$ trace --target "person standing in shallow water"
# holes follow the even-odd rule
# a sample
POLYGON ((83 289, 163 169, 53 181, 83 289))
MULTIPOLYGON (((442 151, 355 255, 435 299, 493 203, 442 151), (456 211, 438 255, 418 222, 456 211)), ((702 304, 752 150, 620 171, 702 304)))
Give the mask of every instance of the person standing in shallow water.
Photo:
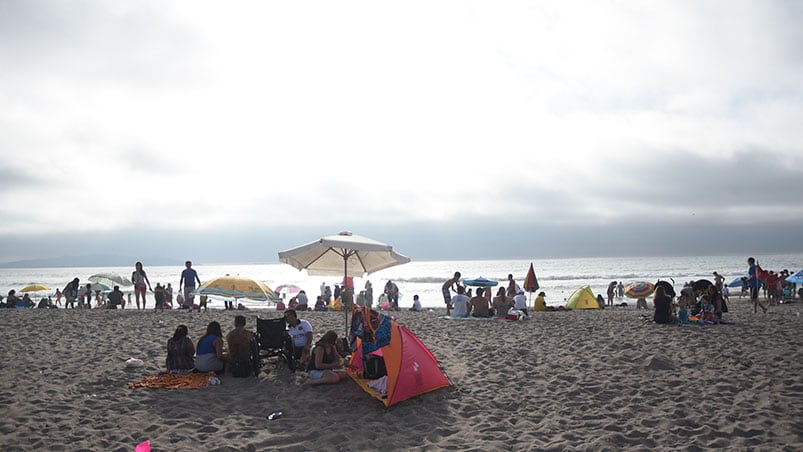
POLYGON ((132 280, 134 287, 137 309, 140 309, 140 296, 142 299, 142 309, 145 309, 146 301, 146 292, 148 289, 152 291, 152 289, 146 273, 141 262, 136 262, 135 266, 135 270, 132 274, 132 280))

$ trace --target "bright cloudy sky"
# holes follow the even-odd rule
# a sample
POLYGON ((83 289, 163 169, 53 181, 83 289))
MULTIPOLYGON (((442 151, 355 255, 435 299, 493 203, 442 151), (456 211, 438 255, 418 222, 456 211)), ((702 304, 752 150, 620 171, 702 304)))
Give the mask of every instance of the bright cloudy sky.
POLYGON ((803 3, 788 1, 746 1, 342 2, 60 1, 0 0, 0 261, 63 255, 141 253, 212 260, 276 261, 276 252, 344 229, 389 242, 413 258, 520 257, 573 255, 801 251, 803 227, 803 3))

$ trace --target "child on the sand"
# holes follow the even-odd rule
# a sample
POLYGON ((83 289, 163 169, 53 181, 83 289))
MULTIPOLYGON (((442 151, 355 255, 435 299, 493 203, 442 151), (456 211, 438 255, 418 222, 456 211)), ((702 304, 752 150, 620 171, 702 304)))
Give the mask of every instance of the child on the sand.
POLYGON ((687 298, 682 296, 678 301, 678 322, 684 324, 690 322, 689 315, 689 310, 687 298))

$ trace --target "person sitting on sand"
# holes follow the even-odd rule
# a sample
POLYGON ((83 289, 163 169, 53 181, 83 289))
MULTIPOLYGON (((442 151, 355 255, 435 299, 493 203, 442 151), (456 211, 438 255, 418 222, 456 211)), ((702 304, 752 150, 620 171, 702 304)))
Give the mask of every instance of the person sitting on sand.
POLYGON ((420 303, 419 295, 415 294, 413 297, 413 306, 409 309, 410 311, 419 312, 422 310, 421 301, 420 303))
POLYGON ((335 370, 343 368, 346 363, 344 359, 339 355, 336 345, 337 341, 337 334, 331 330, 326 332, 316 344, 307 368, 308 374, 305 384, 310 385, 331 384, 335 384, 339 382, 348 375, 343 370, 335 370))
POLYGON ((118 306, 124 306, 123 299, 123 294, 120 290, 119 286, 115 285, 112 292, 108 293, 108 306, 107 304, 108 309, 117 309, 118 306))
MULTIPOLYGON (((451 298, 452 311, 451 316, 454 317, 462 317, 460 318, 468 317, 469 313, 469 305, 470 299, 465 293, 465 287, 461 285, 457 285, 457 295, 451 298)), ((447 308, 447 312, 449 311, 447 308)))
POLYGON ((637 299, 636 304, 636 309, 648 309, 647 303, 645 298, 643 297, 641 297, 637 299))
POLYGON ((535 300, 533 310, 542 312, 547 310, 546 309, 545 296, 545 292, 541 291, 538 295, 535 300))
POLYGON ((527 299, 523 291, 520 287, 516 294, 513 298, 513 301, 515 309, 521 311, 525 317, 529 317, 527 310, 527 299))
POLYGON ((661 284, 656 288, 653 301, 655 309, 653 319, 655 323, 664 324, 673 323, 675 320, 674 311, 672 307, 671 298, 666 293, 666 289, 661 284))
POLYGON ((195 366, 194 358, 195 352, 195 348, 192 342, 188 336, 188 329, 186 325, 179 325, 172 336, 167 343, 167 350, 166 367, 169 373, 190 373, 195 366))
POLYGON ((234 320, 235 328, 226 335, 226 342, 228 350, 228 362, 230 370, 235 377, 245 377, 251 374, 253 370, 252 365, 251 347, 253 339, 253 333, 245 328, 246 322, 246 318, 241 315, 237 315, 234 320))
POLYGON ((12 308, 16 308, 17 306, 17 302, 22 300, 16 295, 16 291, 12 288, 7 294, 6 303, 7 307, 12 308))
POLYGON ((203 372, 207 372, 211 371, 220 372, 224 370, 225 358, 223 351, 223 335, 220 324, 216 321, 212 321, 207 325, 206 334, 198 341, 195 365, 196 369, 203 372))
POLYGON ((601 294, 598 294, 597 297, 597 301, 600 309, 604 309, 606 305, 606 304, 605 300, 601 294))
POLYGON ((721 323, 724 310, 723 298, 714 285, 708 286, 707 291, 708 298, 711 303, 714 307, 714 312, 716 319, 717 323, 721 323))
POLYGON ((287 331, 293 341, 293 358, 300 361, 302 364, 309 361, 313 339, 313 329, 309 321, 303 319, 299 319, 296 311, 292 309, 288 309, 284 313, 285 320, 287 325, 287 331))
POLYGON ((513 300, 506 296, 506 287, 500 287, 497 292, 497 296, 493 298, 493 302, 494 316, 497 318, 502 318, 506 317, 508 312, 513 306, 513 300))
POLYGON ((714 286, 710 286, 708 291, 701 296, 701 318, 707 323, 719 323, 721 315, 721 304, 716 293, 716 289, 714 286))
POLYGON ((484 288, 481 287, 477 289, 477 294, 470 299, 470 308, 469 312, 472 317, 481 318, 486 318, 491 316, 492 312, 490 308, 490 304, 488 300, 484 294, 484 288))
POLYGON ((686 324, 690 322, 690 314, 689 303, 686 297, 682 296, 678 298, 678 315, 677 319, 679 323, 686 324))

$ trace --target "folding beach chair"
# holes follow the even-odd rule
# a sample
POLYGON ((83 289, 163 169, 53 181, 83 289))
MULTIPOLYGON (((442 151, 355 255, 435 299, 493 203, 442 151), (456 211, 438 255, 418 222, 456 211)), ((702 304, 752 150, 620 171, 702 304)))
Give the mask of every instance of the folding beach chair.
POLYGON ((261 361, 268 358, 277 357, 287 363, 289 369, 294 372, 297 366, 297 362, 294 358, 294 349, 292 337, 287 333, 286 326, 286 322, 284 317, 268 319, 262 319, 258 317, 256 320, 257 329, 255 337, 261 366, 261 361))

